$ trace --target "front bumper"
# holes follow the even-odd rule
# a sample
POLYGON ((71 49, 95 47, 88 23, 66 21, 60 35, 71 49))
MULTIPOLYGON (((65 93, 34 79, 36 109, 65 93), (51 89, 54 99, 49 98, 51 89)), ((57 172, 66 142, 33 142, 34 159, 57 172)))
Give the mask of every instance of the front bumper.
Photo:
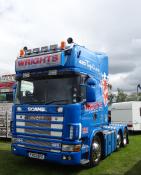
POLYGON ((18 146, 16 144, 12 144, 11 146, 11 150, 13 154, 26 157, 30 157, 28 155, 29 152, 35 153, 39 153, 44 155, 45 157, 45 159, 43 159, 51 162, 54 162, 62 164, 71 165, 78 165, 80 164, 81 156, 81 151, 79 152, 57 152, 59 153, 51 152, 45 152, 37 150, 33 150, 18 146), (63 157, 65 156, 71 158, 70 160, 64 160, 63 157))

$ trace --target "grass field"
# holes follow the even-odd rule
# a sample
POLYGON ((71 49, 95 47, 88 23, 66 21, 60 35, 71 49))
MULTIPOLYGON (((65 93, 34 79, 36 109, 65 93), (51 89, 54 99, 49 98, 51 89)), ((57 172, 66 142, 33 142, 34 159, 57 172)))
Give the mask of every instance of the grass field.
POLYGON ((141 175, 141 135, 133 135, 135 136, 130 136, 130 144, 125 148, 123 148, 109 156, 100 162, 100 164, 96 167, 88 169, 85 168, 80 166, 67 166, 59 165, 42 161, 24 158, 25 157, 20 157, 12 155, 10 151, 10 143, 8 142, 0 141, 0 175, 124 175, 141 175))

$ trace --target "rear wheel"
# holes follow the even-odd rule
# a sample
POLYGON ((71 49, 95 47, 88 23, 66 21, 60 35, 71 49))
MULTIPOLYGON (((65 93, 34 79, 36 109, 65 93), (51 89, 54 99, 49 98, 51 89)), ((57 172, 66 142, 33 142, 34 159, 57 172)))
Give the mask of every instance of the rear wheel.
POLYGON ((128 139, 128 131, 126 127, 124 130, 123 136, 122 145, 124 148, 128 143, 129 142, 128 139))
POLYGON ((96 166, 100 161, 101 159, 102 154, 101 141, 100 137, 96 135, 93 140, 91 147, 90 158, 90 167, 96 166))
POLYGON ((117 149, 119 149, 122 145, 122 135, 120 131, 119 131, 117 135, 117 149))

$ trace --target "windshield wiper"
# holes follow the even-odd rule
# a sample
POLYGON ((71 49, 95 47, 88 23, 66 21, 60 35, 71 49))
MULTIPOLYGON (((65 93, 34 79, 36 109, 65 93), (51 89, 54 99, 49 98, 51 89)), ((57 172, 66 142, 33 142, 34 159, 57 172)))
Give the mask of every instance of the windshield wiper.
POLYGON ((57 102, 65 101, 66 102, 70 100, 64 99, 61 100, 55 100, 45 103, 45 104, 49 105, 47 104, 51 104, 57 102))

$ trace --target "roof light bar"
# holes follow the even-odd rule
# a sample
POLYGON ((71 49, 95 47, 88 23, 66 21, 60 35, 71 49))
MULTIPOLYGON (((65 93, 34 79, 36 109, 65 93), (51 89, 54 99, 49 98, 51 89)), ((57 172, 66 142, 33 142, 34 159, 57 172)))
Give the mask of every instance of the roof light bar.
POLYGON ((25 50, 25 55, 29 55, 33 52, 32 51, 30 48, 29 50, 25 50))
MULTIPOLYGON (((64 41, 62 41, 60 46, 57 45, 59 44, 56 44, 48 46, 44 46, 40 48, 34 48, 33 50, 29 49, 25 46, 24 48, 20 50, 20 55, 19 53, 20 57, 24 57, 26 55, 36 54, 46 52, 55 51, 60 50, 64 50, 66 47, 66 42, 64 41)), ((67 42, 71 43, 69 42, 73 42, 72 38, 67 39, 70 40, 67 42)))

